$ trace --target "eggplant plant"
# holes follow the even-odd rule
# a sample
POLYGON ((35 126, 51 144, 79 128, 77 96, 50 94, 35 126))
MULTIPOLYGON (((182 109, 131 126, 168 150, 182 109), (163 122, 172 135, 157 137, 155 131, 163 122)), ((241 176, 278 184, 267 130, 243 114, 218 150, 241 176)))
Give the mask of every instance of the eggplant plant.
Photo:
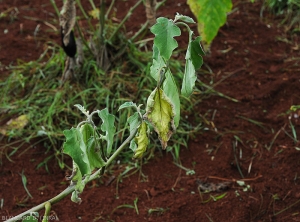
MULTIPOLYGON (((48 219, 51 206, 71 194, 71 200, 76 203, 82 202, 80 195, 84 190, 87 183, 102 176, 108 166, 114 161, 121 151, 128 147, 133 150, 133 158, 137 159, 142 157, 150 142, 149 135, 150 128, 156 132, 161 143, 162 149, 166 149, 170 137, 175 133, 180 121, 180 95, 187 97, 191 95, 197 78, 196 71, 202 66, 204 53, 200 44, 201 37, 194 38, 193 32, 190 28, 188 24, 196 22, 191 18, 177 13, 174 19, 170 19, 162 17, 156 19, 156 23, 151 27, 150 31, 155 35, 153 49, 152 65, 150 68, 150 73, 153 79, 157 82, 156 86, 148 97, 145 109, 142 109, 143 105, 129 101, 120 106, 118 111, 122 112, 123 109, 133 109, 132 115, 128 117, 129 135, 115 151, 112 149, 116 132, 115 121, 115 116, 109 113, 107 108, 90 112, 84 107, 77 104, 75 105, 86 118, 76 126, 64 131, 65 139, 63 146, 62 152, 70 156, 73 161, 73 167, 72 174, 67 178, 71 183, 66 189, 56 196, 6 221, 38 221, 35 215, 40 210, 45 209, 44 222, 48 219), (188 45, 185 56, 185 69, 180 88, 178 87, 174 79, 174 75, 168 65, 174 50, 178 47, 178 43, 174 37, 181 36, 181 26, 188 31, 188 45), (101 120, 98 126, 94 120, 95 116, 101 120)), ((74 20, 64 20, 61 19, 63 48, 68 56, 74 56, 70 52, 74 39, 72 29, 74 25, 74 20)), ((62 15, 76 13, 73 11, 63 10, 62 15)), ((73 6, 68 8, 74 10, 73 6)))

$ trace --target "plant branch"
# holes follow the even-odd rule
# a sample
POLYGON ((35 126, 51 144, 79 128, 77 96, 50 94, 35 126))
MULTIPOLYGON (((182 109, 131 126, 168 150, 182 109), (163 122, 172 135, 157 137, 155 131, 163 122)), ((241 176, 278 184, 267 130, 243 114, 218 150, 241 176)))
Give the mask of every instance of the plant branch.
POLYGON ((115 2, 115 0, 112 0, 112 1, 105 15, 105 19, 108 19, 109 14, 115 2))
MULTIPOLYGON (((76 186, 76 184, 71 184, 63 191, 56 196, 51 199, 40 204, 16 216, 11 218, 5 221, 8 222, 13 222, 21 219, 32 212, 36 212, 44 208, 46 204, 51 204, 51 206, 56 203, 63 199, 75 190, 76 186)), ((119 147, 114 153, 107 161, 105 167, 106 167, 112 163, 113 161, 133 138, 135 137, 137 130, 136 128, 128 137, 119 147)), ((99 177, 102 171, 102 168, 100 168, 89 177, 87 182, 89 182, 99 177)))

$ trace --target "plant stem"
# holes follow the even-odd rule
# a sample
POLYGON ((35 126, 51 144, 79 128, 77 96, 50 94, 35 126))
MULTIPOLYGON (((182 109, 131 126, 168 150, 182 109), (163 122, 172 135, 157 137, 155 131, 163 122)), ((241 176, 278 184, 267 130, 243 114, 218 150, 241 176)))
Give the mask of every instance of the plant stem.
POLYGON ((54 0, 50 0, 51 3, 59 19, 60 16, 60 13, 54 0))
POLYGON ((80 0, 76 0, 77 3, 79 8, 80 8, 81 11, 84 17, 87 21, 91 30, 94 32, 95 30, 92 24, 91 25, 91 21, 90 21, 89 17, 85 11, 82 5, 80 0))
POLYGON ((89 0, 90 3, 94 11, 95 10, 97 9, 93 1, 94 0, 89 0))
MULTIPOLYGON (((51 204, 51 206, 63 199, 75 190, 76 184, 71 184, 63 191, 56 196, 51 199, 28 210, 16 216, 11 218, 5 221, 8 222, 13 222, 19 220, 20 220, 25 216, 32 212, 36 212, 44 208, 46 204, 51 204)), ((129 136, 119 147, 107 161, 105 167, 106 167, 112 163, 113 161, 133 138, 135 137, 137 130, 136 128, 129 136)), ((102 169, 102 167, 95 172, 88 178, 88 182, 89 182, 99 177, 101 173, 102 169)))
POLYGON ((142 0, 139 0, 135 5, 130 8, 127 14, 122 21, 114 31, 112 35, 111 36, 108 41, 111 41, 114 37, 116 34, 117 33, 118 33, 120 28, 123 27, 124 24, 127 20, 132 14, 135 9, 142 3, 142 0))
POLYGON ((105 19, 108 19, 109 14, 115 2, 115 0, 112 0, 112 1, 105 15, 105 19))
POLYGON ((93 55, 93 53, 84 37, 82 32, 79 26, 78 22, 76 22, 75 25, 77 29, 81 39, 83 43, 86 47, 91 55, 93 55))

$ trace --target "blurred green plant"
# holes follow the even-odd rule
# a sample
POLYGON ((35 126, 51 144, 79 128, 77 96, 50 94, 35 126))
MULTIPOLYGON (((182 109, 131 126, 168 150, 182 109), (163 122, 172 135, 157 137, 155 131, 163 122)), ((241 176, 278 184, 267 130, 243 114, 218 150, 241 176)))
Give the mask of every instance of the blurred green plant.
POLYGON ((267 7, 270 11, 276 15, 284 16, 283 17, 283 19, 281 23, 282 25, 286 25, 286 31, 300 32, 300 2, 297 0, 266 0, 264 6, 265 7, 267 7))
POLYGON ((208 51, 211 43, 216 36, 220 27, 224 25, 227 19, 227 13, 231 11, 232 5, 232 0, 187 0, 188 5, 195 16, 197 20, 198 24, 198 31, 202 38, 205 50, 208 51))

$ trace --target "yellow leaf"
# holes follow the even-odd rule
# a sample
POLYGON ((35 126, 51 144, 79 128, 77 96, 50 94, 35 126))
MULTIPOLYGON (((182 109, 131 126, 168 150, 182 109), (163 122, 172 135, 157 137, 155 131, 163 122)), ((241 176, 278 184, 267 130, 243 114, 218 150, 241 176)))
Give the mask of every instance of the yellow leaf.
POLYGON ((0 133, 4 135, 7 135, 7 131, 12 130, 18 130, 22 129, 27 125, 29 121, 29 117, 25 114, 13 119, 11 119, 1 128, 0 129, 0 133))
POLYGON ((94 19, 99 19, 99 9, 97 8, 94 10, 92 10, 88 12, 90 16, 94 19))
POLYGON ((150 95, 147 102, 146 113, 144 117, 153 125, 154 129, 157 133, 163 149, 166 149, 168 140, 170 139, 171 135, 175 132, 176 128, 174 124, 174 118, 175 114, 173 108, 174 106, 170 100, 166 95, 162 89, 158 88, 156 88, 150 95))

